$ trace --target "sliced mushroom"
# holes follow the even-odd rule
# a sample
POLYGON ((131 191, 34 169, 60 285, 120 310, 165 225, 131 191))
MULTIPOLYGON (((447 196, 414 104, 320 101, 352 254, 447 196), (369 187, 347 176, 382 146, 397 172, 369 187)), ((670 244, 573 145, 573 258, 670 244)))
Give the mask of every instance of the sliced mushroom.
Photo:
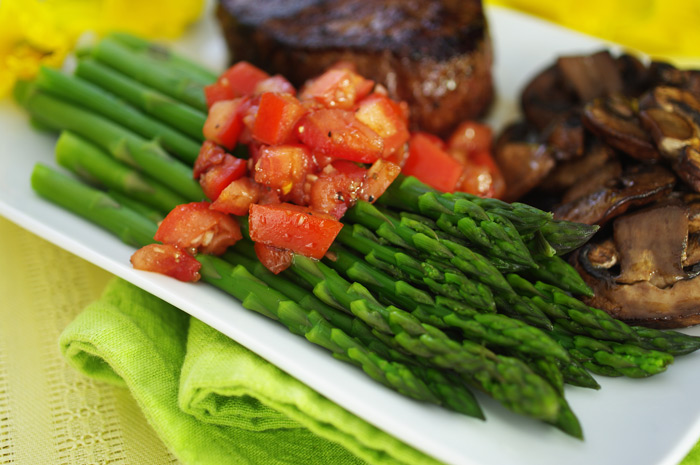
POLYGON ((561 71, 565 82, 574 90, 580 101, 585 103, 596 98, 622 93, 623 89, 623 83, 619 67, 608 50, 589 55, 560 57, 557 61, 557 66, 561 71))
POLYGON ((657 85, 671 86, 683 89, 688 91, 700 99, 700 70, 681 70, 666 62, 652 61, 649 67, 650 78, 657 85))
POLYGON ((521 105, 526 121, 540 131, 544 130, 556 117, 567 112, 579 103, 573 91, 564 87, 560 70, 555 64, 544 70, 532 79, 524 89, 521 96, 521 105))
POLYGON ((650 87, 651 75, 649 68, 636 57, 628 53, 623 53, 617 59, 617 63, 623 83, 623 94, 629 97, 636 98, 650 87))
POLYGON ((581 180, 587 179, 607 165, 613 163, 621 167, 614 150, 608 146, 601 143, 596 139, 589 140, 588 146, 583 156, 575 159, 564 161, 560 161, 551 172, 541 183, 537 188, 546 192, 559 194, 568 190, 581 180))
POLYGON ((598 191, 616 183, 616 180, 622 176, 623 168, 620 162, 615 159, 611 159, 597 169, 586 176, 582 177, 563 194, 561 202, 566 203, 572 202, 585 196, 593 194, 598 191))
POLYGON ((543 138, 553 151, 554 155, 557 160, 569 160, 580 157, 584 153, 585 141, 585 131, 582 123, 581 114, 577 108, 557 116, 544 131, 543 138))
POLYGON ((554 208, 554 218, 593 224, 604 225, 610 220, 624 213, 634 206, 646 205, 669 195, 675 184, 675 176, 660 165, 634 165, 623 172, 623 174, 613 182, 598 189, 584 196, 554 208))
POLYGON ((697 269, 691 268, 689 273, 683 266, 683 258, 686 254, 687 242, 688 209, 683 205, 669 203, 626 215, 616 220, 613 227, 614 251, 610 252, 610 241, 603 244, 588 244, 575 253, 574 264, 583 278, 594 290, 595 296, 587 301, 588 304, 605 310, 614 317, 634 323, 658 327, 681 327, 700 323, 700 281, 697 269), (618 262, 600 259, 606 255, 617 255, 619 259, 619 273, 615 272, 618 262))
POLYGON ((585 105, 583 112, 583 123, 590 131, 603 139, 606 143, 638 160, 659 160, 661 156, 648 133, 643 129, 632 100, 619 96, 596 99, 585 105))

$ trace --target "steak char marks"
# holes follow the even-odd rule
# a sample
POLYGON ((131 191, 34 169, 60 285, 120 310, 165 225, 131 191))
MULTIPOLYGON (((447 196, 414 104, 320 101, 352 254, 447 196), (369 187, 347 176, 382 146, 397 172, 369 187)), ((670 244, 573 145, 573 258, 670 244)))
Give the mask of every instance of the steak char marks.
POLYGON ((491 72, 492 48, 480 0, 241 0, 220 0, 217 12, 232 57, 235 61, 246 60, 273 74, 282 74, 297 87, 339 61, 355 63, 358 73, 385 86, 392 98, 406 101, 411 108, 411 125, 413 130, 423 130, 445 136, 461 121, 482 116, 488 108, 494 95, 491 72))

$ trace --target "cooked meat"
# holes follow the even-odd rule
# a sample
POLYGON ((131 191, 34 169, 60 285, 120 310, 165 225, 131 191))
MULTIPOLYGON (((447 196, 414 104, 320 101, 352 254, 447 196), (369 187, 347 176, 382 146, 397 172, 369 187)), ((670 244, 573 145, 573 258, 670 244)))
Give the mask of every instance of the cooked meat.
POLYGON ((384 0, 380 1, 342 0, 302 0, 291 2, 280 0, 220 0, 218 14, 233 60, 246 60, 274 74, 282 74, 298 87, 340 60, 354 63, 359 73, 385 86, 392 98, 406 101, 411 108, 411 127, 446 136, 461 121, 482 115, 490 105, 493 95, 491 70, 492 49, 487 26, 480 0, 384 0))

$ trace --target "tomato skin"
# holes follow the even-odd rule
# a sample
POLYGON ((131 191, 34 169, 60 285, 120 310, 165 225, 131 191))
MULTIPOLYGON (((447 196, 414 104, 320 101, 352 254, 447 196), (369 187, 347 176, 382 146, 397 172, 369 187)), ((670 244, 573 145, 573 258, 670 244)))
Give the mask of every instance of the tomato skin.
POLYGON ((435 137, 425 133, 419 132, 413 134, 409 142, 409 155, 403 167, 403 174, 415 176, 424 183, 444 192, 450 192, 454 191, 462 173, 463 165, 442 149, 439 143, 435 141, 435 137))
POLYGON ((224 85, 219 82, 215 82, 215 83, 205 86, 204 90, 206 102, 209 109, 213 106, 213 104, 219 101, 226 100, 230 100, 236 98, 230 86, 224 85))
POLYGON ((468 155, 480 152, 490 152, 493 138, 492 131, 490 127, 472 120, 468 120, 461 123, 452 134, 448 140, 447 144, 450 151, 459 151, 468 155))
POLYGON ((197 282, 201 277, 199 272, 202 264, 183 250, 173 245, 167 244, 149 244, 139 249, 131 256, 130 260, 134 268, 139 270, 155 272, 166 275, 185 282, 197 282))
POLYGON ((216 200, 224 189, 232 182, 240 178, 246 174, 247 170, 247 165, 246 160, 237 158, 229 154, 225 154, 223 160, 218 164, 212 166, 200 176, 199 181, 202 188, 206 196, 211 200, 216 200))
POLYGON ((252 204, 250 208, 249 221, 250 236, 253 241, 280 248, 287 249, 312 258, 319 259, 323 258, 328 249, 343 226, 340 222, 327 215, 314 211, 310 208, 286 203, 272 205, 252 204))
POLYGON ((268 270, 275 274, 278 274, 288 268, 292 264, 293 258, 293 253, 291 250, 283 249, 268 245, 258 242, 254 242, 254 249, 259 260, 268 270))
POLYGON ((501 198, 505 195, 506 185, 505 180, 499 168, 488 151, 473 153, 465 164, 463 175, 459 182, 457 190, 474 194, 482 197, 501 198))
POLYGON ((310 171, 312 166, 312 158, 308 148, 302 145, 278 145, 274 146, 265 146, 260 149, 258 159, 255 165, 255 181, 262 185, 279 190, 282 195, 286 195, 292 190, 294 186, 302 182, 310 171))
POLYGON ((371 90, 374 85, 373 81, 364 78, 347 67, 337 66, 329 69, 321 75, 308 82, 303 88, 300 95, 301 99, 310 100, 315 100, 323 104, 326 108, 333 109, 343 109, 348 110, 354 107, 355 103, 367 95, 371 90))
POLYGON ((390 157, 403 148, 410 138, 410 134, 407 121, 404 117, 404 113, 397 103, 382 94, 374 93, 359 102, 355 115, 358 120, 369 127, 384 139, 384 147, 383 158, 390 157))
POLYGON ((217 81, 221 85, 229 87, 234 97, 239 97, 248 95, 252 95, 255 91, 257 85, 270 77, 267 73, 253 65, 245 61, 240 61, 223 72, 217 81))
POLYGON ((266 92, 272 92, 274 93, 296 95, 296 89, 287 79, 280 75, 275 75, 257 83, 254 91, 254 95, 261 95, 266 92))
POLYGON ((216 200, 212 203, 210 208, 221 212, 241 216, 247 215, 251 204, 258 202, 262 195, 261 187, 248 177, 241 177, 226 186, 216 200))
POLYGON ((294 96, 286 94, 279 94, 267 92, 262 94, 252 130, 252 137, 260 142, 264 144, 273 145, 289 142, 292 137, 293 132, 297 123, 307 111, 302 105, 294 96))
POLYGON ((243 99, 236 99, 232 100, 224 100, 214 103, 210 109, 203 128, 203 132, 205 139, 212 141, 220 145, 229 150, 233 150, 237 143, 243 127, 243 122, 242 107, 243 99))
POLYGON ((210 202, 193 202, 175 207, 161 222, 155 234, 154 239, 163 243, 177 246, 184 249, 195 249, 202 253, 220 255, 230 246, 236 243, 242 236, 238 222, 230 215, 210 209, 210 202))
POLYGON ((219 146, 213 142, 208 140, 203 142, 193 168, 193 179, 199 179, 202 174, 214 166, 223 162, 226 152, 219 146))
POLYGON ((356 119, 353 112, 333 109, 324 109, 310 112, 302 119, 298 131, 300 140, 310 147, 312 151, 337 158, 364 163, 372 163, 383 155, 384 147, 383 139, 374 131, 356 119))
POLYGON ((365 181, 360 198, 373 204, 386 190, 402 171, 399 165, 383 159, 379 159, 368 169, 365 181))
POLYGON ((341 218, 347 210, 351 206, 359 199, 362 194, 367 174, 366 169, 351 162, 343 160, 336 160, 323 169, 317 180, 311 185, 310 194, 310 205, 313 209, 327 214, 337 219, 341 218))

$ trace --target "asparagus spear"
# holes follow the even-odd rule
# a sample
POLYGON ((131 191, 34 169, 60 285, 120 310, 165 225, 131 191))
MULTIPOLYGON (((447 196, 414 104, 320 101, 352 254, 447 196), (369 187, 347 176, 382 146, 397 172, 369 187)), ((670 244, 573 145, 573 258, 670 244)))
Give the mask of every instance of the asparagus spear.
POLYGON ((67 130, 79 135, 101 147, 117 159, 159 180, 186 199, 194 201, 203 199, 204 195, 199 185, 192 177, 191 169, 168 154, 157 142, 147 140, 105 118, 70 103, 49 95, 33 86, 18 91, 21 105, 35 118, 58 131, 67 130))
POLYGON ((85 58, 79 60, 75 71, 75 75, 100 87, 126 101, 150 115, 178 130, 197 141, 203 141, 202 129, 206 120, 206 113, 191 107, 165 94, 143 84, 93 59, 85 58))
POLYGON ((165 148, 189 164, 193 164, 199 152, 200 144, 191 138, 184 135, 159 121, 149 117, 132 107, 124 104, 117 98, 100 87, 75 76, 71 76, 50 68, 43 67, 39 72, 36 81, 38 87, 58 97, 82 106, 111 120, 147 138, 158 138, 165 148))

